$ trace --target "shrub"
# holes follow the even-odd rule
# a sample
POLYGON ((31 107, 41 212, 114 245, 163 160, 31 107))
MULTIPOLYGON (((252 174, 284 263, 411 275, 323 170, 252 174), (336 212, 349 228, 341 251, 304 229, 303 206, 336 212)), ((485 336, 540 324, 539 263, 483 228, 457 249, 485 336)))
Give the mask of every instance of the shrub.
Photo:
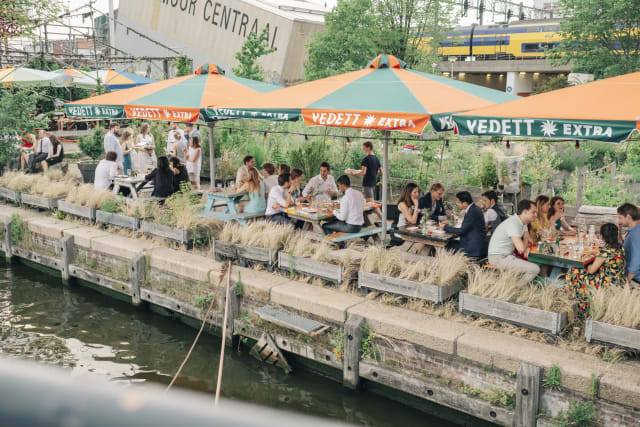
POLYGON ((104 129, 101 127, 97 127, 94 131, 92 135, 83 137, 81 137, 79 141, 78 146, 83 153, 91 158, 95 161, 101 156, 104 151, 103 133, 104 129))

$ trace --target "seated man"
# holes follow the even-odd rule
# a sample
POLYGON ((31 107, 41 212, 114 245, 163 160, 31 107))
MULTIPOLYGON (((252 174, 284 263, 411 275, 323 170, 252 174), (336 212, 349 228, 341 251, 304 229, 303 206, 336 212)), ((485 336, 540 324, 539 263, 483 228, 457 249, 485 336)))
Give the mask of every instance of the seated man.
POLYGON ((263 163, 263 174, 264 178, 263 180, 265 192, 265 198, 268 198, 271 189, 278 185, 278 175, 275 175, 275 165, 271 163, 263 163))
POLYGON ((112 188, 112 179, 117 175, 117 153, 114 151, 110 151, 106 153, 106 158, 100 161, 97 166, 95 171, 94 186, 96 189, 105 190, 112 188))
POLYGON ((324 224, 322 227, 325 234, 331 234, 335 232, 355 233, 360 231, 364 221, 363 211, 365 202, 364 197, 359 191, 355 190, 350 187, 350 180, 348 176, 344 175, 339 177, 337 182, 340 190, 344 195, 341 200, 339 211, 335 209, 334 213, 336 220, 332 222, 324 224))
MULTIPOLYGON (((418 201, 418 207, 420 210, 427 209, 429 218, 435 221, 443 221, 446 217, 446 213, 442 199, 445 190, 441 183, 434 183, 431 187, 429 192, 422 196, 418 201)), ((418 221, 420 223, 420 217, 418 221)))
POLYGON ((486 210, 484 217, 488 232, 492 234, 500 223, 504 221, 508 216, 502 206, 497 203, 497 194, 493 189, 482 193, 482 202, 483 206, 486 210))
POLYGON ((243 166, 240 167, 237 172, 235 186, 239 187, 249 180, 249 169, 255 166, 255 160, 253 156, 245 156, 243 160, 243 166))
POLYGON ((488 253, 488 260, 490 264, 497 268, 505 270, 514 270, 523 274, 523 279, 527 282, 531 282, 540 273, 540 266, 515 256, 515 249, 526 258, 529 252, 528 246, 530 239, 527 226, 536 218, 537 212, 536 204, 529 200, 521 200, 517 206, 517 214, 509 217, 498 226, 492 236, 489 244, 488 253))
POLYGON ((278 185, 272 188, 269 194, 265 214, 266 220, 280 224, 294 225, 293 221, 281 210, 293 205, 290 189, 290 178, 289 174, 282 174, 278 176, 278 185))
POLYGON ((309 180, 302 193, 304 197, 310 196, 313 197, 322 197, 329 199, 333 196, 338 194, 338 192, 333 176, 329 175, 330 169, 330 165, 326 162, 322 162, 319 169, 320 171, 319 175, 315 176, 309 180))
POLYGON ((27 169, 24 171, 27 173, 31 173, 35 172, 36 165, 43 161, 49 156, 54 153, 53 146, 49 138, 47 132, 43 129, 39 129, 39 138, 34 153, 29 156, 27 169))
POLYGON ((461 227, 457 228, 441 223, 440 226, 447 232, 460 236, 460 241, 449 243, 446 248, 455 252, 462 250, 467 257, 484 257, 485 253, 484 248, 484 241, 486 230, 485 222, 482 211, 473 201, 471 195, 468 191, 463 191, 456 194, 457 207, 465 212, 464 218, 461 227))
POLYGON ((634 205, 629 203, 625 203, 617 209, 618 223, 621 227, 627 227, 628 229, 623 243, 625 252, 626 264, 626 269, 627 279, 636 287, 640 286, 640 209, 634 205))
POLYGON ((309 198, 309 196, 305 197, 302 195, 301 184, 304 177, 304 174, 302 170, 298 168, 292 168, 290 175, 290 185, 289 189, 291 194, 292 199, 294 202, 299 201, 307 201, 309 198))

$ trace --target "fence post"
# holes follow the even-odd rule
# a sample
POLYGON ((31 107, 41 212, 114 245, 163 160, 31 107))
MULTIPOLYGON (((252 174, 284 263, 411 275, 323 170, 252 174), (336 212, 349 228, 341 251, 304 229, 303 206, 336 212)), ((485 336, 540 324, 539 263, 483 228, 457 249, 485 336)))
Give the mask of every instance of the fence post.
POLYGON ((61 262, 62 266, 61 271, 62 280, 63 284, 68 285, 70 281, 69 265, 71 264, 73 258, 74 238, 73 236, 64 236, 60 241, 61 262))
POLYGON ((515 422, 515 427, 535 427, 537 423, 537 416, 539 408, 540 390, 540 386, 542 375, 542 368, 528 363, 522 362, 519 368, 516 381, 516 393, 515 422))
POLYGON ((364 318, 357 315, 351 315, 345 323, 344 328, 344 346, 343 369, 343 385, 351 389, 357 390, 359 386, 359 367, 360 355, 363 332, 364 318))
POLYGON ((12 240, 11 233, 12 235, 11 228, 12 222, 11 220, 6 224, 5 225, 5 243, 4 241, 5 249, 5 258, 7 263, 11 263, 13 259, 12 240))
POLYGON ((145 254, 140 254, 131 261, 130 268, 130 277, 132 296, 131 294, 133 306, 139 306, 141 303, 141 295, 140 290, 141 286, 145 279, 146 269, 146 258, 145 254))

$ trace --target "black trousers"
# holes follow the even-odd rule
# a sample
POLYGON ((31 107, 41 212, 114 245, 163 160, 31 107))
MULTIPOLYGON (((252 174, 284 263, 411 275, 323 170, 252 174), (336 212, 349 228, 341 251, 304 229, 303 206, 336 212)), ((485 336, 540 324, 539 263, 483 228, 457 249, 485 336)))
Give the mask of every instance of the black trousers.
POLYGON ((33 171, 34 170, 36 165, 37 165, 42 161, 46 159, 48 155, 47 153, 41 153, 37 154, 33 154, 29 156, 28 166, 28 170, 29 169, 33 171))

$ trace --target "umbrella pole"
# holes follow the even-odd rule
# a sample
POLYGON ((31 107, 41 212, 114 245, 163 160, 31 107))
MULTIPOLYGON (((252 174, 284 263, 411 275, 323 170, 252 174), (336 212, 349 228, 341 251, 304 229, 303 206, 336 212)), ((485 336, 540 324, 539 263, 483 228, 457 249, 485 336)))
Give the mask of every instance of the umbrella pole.
POLYGON ((211 190, 215 188, 215 180, 216 172, 215 157, 214 150, 215 146, 214 135, 214 130, 215 122, 209 123, 209 140, 210 148, 209 146, 210 156, 209 154, 210 160, 210 188, 211 190))
POLYGON ((386 238, 387 224, 387 209, 388 175, 388 149, 389 131, 383 131, 383 158, 382 197, 382 233, 381 238, 383 246, 384 246, 386 238))

